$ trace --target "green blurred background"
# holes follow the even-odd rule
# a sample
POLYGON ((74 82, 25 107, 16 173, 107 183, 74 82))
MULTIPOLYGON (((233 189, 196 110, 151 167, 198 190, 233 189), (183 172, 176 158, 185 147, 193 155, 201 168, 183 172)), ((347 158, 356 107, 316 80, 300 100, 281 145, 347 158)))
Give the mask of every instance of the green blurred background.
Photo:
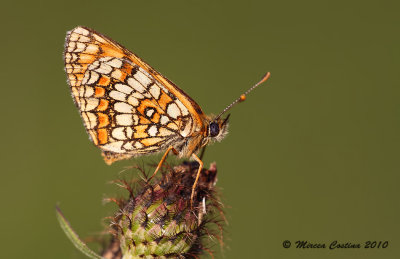
POLYGON ((216 244, 216 258, 400 258, 399 145, 400 122, 399 117, 400 21, 398 1, 195 1, 191 0, 149 1, 8 1, 1 4, 1 75, 2 79, 1 124, 2 147, 1 152, 1 233, 0 238, 1 258, 86 258, 72 246, 56 222, 54 206, 58 203, 81 238, 103 231, 103 217, 109 216, 116 207, 102 204, 102 198, 120 193, 109 182, 130 164, 157 161, 161 155, 120 162, 107 166, 102 160, 99 150, 90 143, 78 113, 72 101, 63 68, 62 52, 66 31, 80 25, 87 26, 113 38, 141 57, 187 92, 208 113, 218 113, 267 71, 271 71, 271 80, 250 95, 247 101, 232 110, 230 133, 226 139, 208 148, 204 160, 206 164, 216 160, 219 170, 218 186, 222 189, 229 225, 225 234, 226 245, 222 252, 216 244), (286 249, 281 246, 284 241, 306 240, 317 243, 343 242, 390 241, 387 249, 286 249))

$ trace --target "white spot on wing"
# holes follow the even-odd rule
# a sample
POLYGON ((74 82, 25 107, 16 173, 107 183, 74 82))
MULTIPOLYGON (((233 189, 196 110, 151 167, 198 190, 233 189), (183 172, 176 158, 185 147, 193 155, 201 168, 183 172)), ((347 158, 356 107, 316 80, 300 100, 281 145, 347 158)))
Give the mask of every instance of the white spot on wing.
POLYGON ((88 86, 86 87, 85 88, 85 92, 84 96, 86 97, 90 97, 94 95, 94 91, 93 87, 88 86))
POLYGON ((137 105, 138 107, 139 103, 138 99, 132 96, 129 96, 127 102, 128 100, 128 103, 136 107, 137 105))
POLYGON ((132 128, 130 127, 126 127, 126 134, 128 138, 132 138, 133 132, 132 128))
POLYGON ((153 125, 148 129, 148 133, 150 136, 154 136, 153 137, 157 135, 158 131, 157 127, 154 125, 153 125))
POLYGON ((88 112, 86 114, 89 120, 89 124, 91 128, 94 128, 97 124, 97 117, 94 113, 88 112))
POLYGON ((122 66, 122 61, 119 59, 115 58, 112 60, 107 62, 107 64, 115 68, 121 68, 122 66))
POLYGON ((117 69, 115 70, 111 73, 111 77, 115 78, 116 79, 120 80, 122 76, 122 74, 121 70, 117 69))
POLYGON ((137 114, 134 114, 133 117, 133 125, 138 125, 139 121, 139 118, 137 114))
POLYGON ((70 41, 77 41, 79 36, 78 34, 74 33, 72 33, 70 37, 70 41))
POLYGON ((102 43, 105 43, 106 42, 105 39, 101 38, 99 35, 95 34, 93 34, 93 37, 98 41, 102 43))
POLYGON ((65 53, 65 57, 66 63, 69 63, 71 60, 71 53, 67 53, 69 52, 65 53))
POLYGON ((143 95, 138 92, 136 92, 132 93, 131 97, 132 96, 139 99, 144 99, 144 95, 143 95))
POLYGON ((78 55, 74 53, 67 53, 71 55, 72 60, 71 61, 73 62, 77 60, 78 59, 78 55))
POLYGON ((126 138, 124 131, 124 127, 118 127, 112 130, 112 137, 119 140, 125 140, 126 138))
POLYGON ((155 112, 154 109, 150 108, 152 109, 148 109, 146 113, 146 116, 150 118, 151 118, 154 112, 155 112))
POLYGON ((85 49, 84 53, 92 54, 96 54, 98 51, 98 46, 94 44, 87 44, 86 51, 85 49))
POLYGON ((108 65, 105 63, 101 63, 100 67, 95 70, 97 72, 101 74, 108 74, 112 71, 112 67, 108 65))
POLYGON ((126 96, 127 95, 118 91, 112 90, 109 94, 110 97, 116 100, 123 101, 125 101, 126 96))
POLYGON ((81 34, 86 36, 89 35, 89 31, 84 28, 80 27, 79 27, 75 29, 74 28, 73 32, 81 34))
POLYGON ((123 142, 124 141, 115 141, 117 142, 112 142, 101 146, 102 149, 106 151, 109 151, 117 153, 121 153, 124 151, 121 149, 123 142))
POLYGON ((190 135, 192 127, 192 120, 190 120, 192 119, 188 120, 185 126, 184 130, 183 130, 179 133, 184 137, 188 136, 189 135, 190 135))
POLYGON ((123 148, 127 150, 132 150, 135 148, 133 147, 131 142, 127 142, 127 143, 123 145, 123 148))
POLYGON ((117 90, 121 92, 126 94, 130 94, 131 93, 133 89, 127 85, 119 83, 115 84, 116 91, 117 90))
POLYGON ((90 112, 82 112, 82 117, 84 122, 87 129, 93 129, 97 124, 96 115, 90 112))
MULTIPOLYGON (((127 81, 130 86, 137 91, 141 93, 142 93, 147 90, 143 87, 143 85, 138 82, 138 81, 131 77, 127 79, 127 81)), ((139 73, 138 71, 136 74, 139 73)))
POLYGON ((88 84, 92 84, 96 82, 97 82, 97 81, 99 78, 99 74, 93 71, 90 71, 90 77, 87 83, 88 84))
POLYGON ((81 100, 80 98, 80 107, 82 111, 90 111, 94 109, 98 106, 99 102, 99 99, 95 98, 85 98, 87 99, 82 98, 81 100))
POLYGON ((160 119, 160 123, 163 125, 166 125, 164 124, 168 123, 169 119, 167 116, 163 115, 162 115, 160 119))
POLYGON ((160 89, 156 84, 152 84, 149 89, 149 90, 151 94, 155 99, 159 99, 160 93, 160 89))
MULTIPOLYGON (((86 84, 90 76, 90 72, 88 71, 86 71, 84 75, 84 79, 83 77, 82 82, 83 85, 86 84)), ((71 65, 67 65, 65 66, 66 68, 68 73, 71 73, 70 69, 71 65)))
POLYGON ((82 71, 82 67, 79 65, 72 65, 74 69, 73 68, 73 73, 80 73, 82 71))
POLYGON ((175 103, 170 103, 167 108, 167 112, 169 116, 175 119, 176 119, 180 114, 181 116, 180 111, 178 107, 175 103))
POLYGON ((86 45, 84 43, 78 42, 76 44, 77 48, 73 51, 76 52, 82 52, 85 48, 86 45))
POLYGON ((72 86, 76 86, 77 85, 76 78, 73 74, 69 74, 68 77, 69 82, 71 85, 72 86))
POLYGON ((68 51, 71 52, 73 51, 76 45, 76 43, 72 41, 70 41, 68 45, 68 51))
POLYGON ((133 123, 132 119, 132 115, 128 114, 119 114, 121 115, 116 115, 116 123, 121 126, 131 126, 133 123))
POLYGON ((114 104, 114 108, 117 112, 124 113, 132 113, 133 111, 133 107, 130 105, 124 102, 118 102, 114 104))
POLYGON ((187 109, 179 99, 178 99, 174 102, 176 102, 181 111, 184 116, 188 115, 189 113, 187 109))
POLYGON ((138 71, 134 74, 134 78, 144 86, 148 86, 152 81, 142 72, 141 71, 140 69, 139 71, 138 71))
POLYGON ((90 38, 89 38, 85 36, 81 36, 83 35, 79 36, 79 40, 80 42, 84 42, 85 43, 90 41, 90 38))
POLYGON ((94 62, 88 66, 89 71, 90 70, 93 70, 99 67, 100 66, 100 62, 98 61, 96 61, 94 62))

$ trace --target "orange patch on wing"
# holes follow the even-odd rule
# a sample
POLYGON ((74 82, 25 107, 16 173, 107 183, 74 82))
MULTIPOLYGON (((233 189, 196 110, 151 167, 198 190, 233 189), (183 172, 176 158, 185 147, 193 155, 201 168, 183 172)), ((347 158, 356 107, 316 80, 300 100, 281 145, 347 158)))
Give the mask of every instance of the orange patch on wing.
POLYGON ((86 63, 90 63, 94 62, 95 58, 95 56, 93 55, 81 53, 79 57, 79 63, 82 63, 82 65, 86 63))
POLYGON ((174 123, 170 122, 171 123, 167 124, 167 127, 174 130, 178 130, 178 126, 174 123))
POLYGON ((140 105, 137 107, 137 111, 142 114, 145 115, 145 109, 148 108, 152 108, 156 109, 157 113, 164 113, 157 104, 155 100, 153 99, 144 99, 140 101, 140 105))
POLYGON ((132 65, 128 63, 124 63, 123 68, 121 70, 125 71, 126 74, 131 74, 133 67, 132 65))
POLYGON ((149 138, 142 139, 140 142, 144 145, 147 146, 153 146, 158 143, 162 141, 163 140, 164 140, 163 138, 153 137, 149 138))
POLYGON ((102 50, 102 56, 106 56, 122 58, 124 57, 124 53, 123 53, 119 50, 115 48, 115 47, 111 45, 101 44, 100 46, 102 50))
POLYGON ((101 86, 108 86, 110 83, 110 77, 102 75, 98 82, 98 85, 101 86))
POLYGON ((105 89, 101 87, 95 87, 95 97, 103 97, 105 94, 105 89))
POLYGON ((155 123, 159 123, 160 118, 160 114, 158 113, 156 113, 152 116, 154 117, 150 120, 155 123))
POLYGON ((140 138, 144 138, 148 137, 148 135, 146 131, 146 130, 148 127, 148 125, 139 125, 134 127, 134 134, 133 138, 140 139, 140 138))
POLYGON ((107 109, 109 104, 109 101, 104 99, 100 99, 99 106, 98 104, 97 110, 99 111, 103 111, 107 109))
POLYGON ((141 114, 145 114, 145 109, 149 107, 155 108, 153 107, 156 106, 152 103, 150 99, 144 99, 138 104, 140 104, 137 108, 137 112, 138 110, 141 114))
POLYGON ((83 81, 82 80, 84 76, 83 73, 76 73, 74 74, 79 81, 83 81))
POLYGON ((101 128, 105 127, 109 125, 109 118, 106 114, 102 113, 98 113, 97 116, 98 114, 98 120, 99 122, 98 127, 101 128))
POLYGON ((139 124, 151 124, 151 121, 146 118, 143 116, 139 116, 139 124))
POLYGON ((104 129, 98 129, 97 132, 97 138, 99 142, 99 144, 106 144, 108 141, 108 135, 107 130, 103 128, 104 129))
POLYGON ((158 102, 161 107, 161 109, 166 110, 167 105, 171 102, 172 102, 171 96, 170 98, 166 93, 162 91, 162 93, 160 97, 159 98, 158 102))

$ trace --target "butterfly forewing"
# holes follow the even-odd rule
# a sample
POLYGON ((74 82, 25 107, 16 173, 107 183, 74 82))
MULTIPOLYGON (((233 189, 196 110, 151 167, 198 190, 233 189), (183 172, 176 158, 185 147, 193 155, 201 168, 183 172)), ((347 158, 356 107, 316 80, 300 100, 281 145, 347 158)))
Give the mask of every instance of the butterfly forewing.
POLYGON ((203 113, 198 105, 180 89, 149 66, 135 55, 112 40, 92 30, 82 27, 78 27, 67 34, 64 57, 66 70, 73 97, 92 141, 97 146, 102 150, 107 163, 137 155, 158 152, 178 142, 183 141, 184 138, 203 127, 202 122, 203 113))

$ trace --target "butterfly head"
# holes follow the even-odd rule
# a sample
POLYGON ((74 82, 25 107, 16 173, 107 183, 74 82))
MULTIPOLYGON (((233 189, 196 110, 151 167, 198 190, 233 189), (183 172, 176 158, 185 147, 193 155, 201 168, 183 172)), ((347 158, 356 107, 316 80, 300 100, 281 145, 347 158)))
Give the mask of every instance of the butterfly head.
POLYGON ((228 132, 228 122, 230 114, 225 119, 219 118, 212 119, 208 124, 207 129, 207 138, 214 140, 220 141, 225 137, 228 132))

